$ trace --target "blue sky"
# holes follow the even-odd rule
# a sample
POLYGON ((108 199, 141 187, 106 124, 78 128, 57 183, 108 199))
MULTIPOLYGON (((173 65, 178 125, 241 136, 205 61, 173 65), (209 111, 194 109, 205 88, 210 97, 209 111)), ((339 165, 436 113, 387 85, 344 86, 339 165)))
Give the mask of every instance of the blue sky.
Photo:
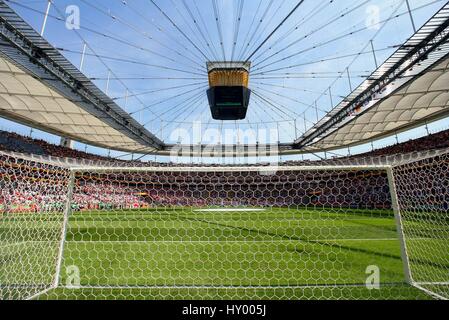
MULTIPOLYGON (((350 92, 348 78, 339 74, 349 68, 353 88, 375 69, 374 59, 367 46, 372 39, 379 64, 394 52, 395 48, 414 33, 404 0, 336 0, 306 1, 265 45, 253 56, 250 86, 254 92, 247 119, 237 123, 224 123, 211 120, 205 93, 207 82, 205 66, 207 60, 226 59, 246 59, 290 11, 297 4, 298 0, 244 0, 154 0, 160 9, 171 18, 172 23, 148 0, 54 0, 44 36, 76 66, 80 66, 83 43, 88 44, 82 71, 96 83, 100 89, 106 91, 106 78, 111 77, 108 94, 150 130, 169 143, 177 142, 180 128, 190 132, 194 121, 201 121, 203 131, 210 129, 279 129, 279 139, 283 142, 290 142, 316 122, 317 114, 312 105, 318 104, 318 117, 321 117, 350 92), (80 30, 67 30, 65 23, 67 7, 75 5, 80 9, 80 30), (361 52, 365 53, 355 59, 353 55, 361 52), (332 101, 327 91, 330 86, 332 94, 332 101), (397 17, 383 23, 397 13, 397 17)), ((30 24, 40 32, 48 0, 15 0, 7 2, 30 24)), ((416 27, 423 25, 446 1, 424 0, 410 0, 416 27)), ((0 119, 0 128, 29 134, 28 128, 0 119)), ((400 139, 405 140, 423 134, 423 128, 401 135, 400 139)), ((36 130, 33 135, 57 143, 58 138, 36 130)), ((443 129, 447 124, 443 121, 431 126, 431 130, 443 129)), ((376 146, 391 144, 396 140, 392 138, 377 142, 376 146)), ((87 151, 105 154, 105 150, 89 147, 87 151)), ((366 145, 353 151, 365 151, 366 145)), ((77 143, 76 147, 84 150, 84 145, 77 143)), ((191 137, 190 143, 198 143, 191 137)))

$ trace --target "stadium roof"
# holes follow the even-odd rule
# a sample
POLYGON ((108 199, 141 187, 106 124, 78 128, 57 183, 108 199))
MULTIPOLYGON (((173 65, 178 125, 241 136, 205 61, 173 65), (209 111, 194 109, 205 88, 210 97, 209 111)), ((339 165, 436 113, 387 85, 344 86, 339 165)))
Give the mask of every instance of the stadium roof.
POLYGON ((101 120, 101 116, 97 117, 80 106, 81 101, 76 101, 67 99, 56 91, 25 72, 4 58, 0 58, 0 115, 6 118, 65 137, 106 148, 129 151, 142 148, 142 144, 130 138, 129 136, 101 120))
POLYGON ((337 149, 379 139, 423 124, 436 119, 449 116, 449 44, 449 3, 445 6, 354 91, 314 126, 295 141, 268 146, 254 145, 216 146, 211 154, 210 147, 198 145, 181 146, 162 142, 162 137, 156 137, 157 129, 151 131, 134 119, 131 114, 125 111, 84 75, 55 48, 35 31, 4 2, 0 2, 0 116, 52 133, 92 145, 110 149, 143 154, 155 154, 168 155, 179 148, 185 156, 198 156, 207 149, 205 156, 249 156, 269 153, 293 154, 337 149))
MULTIPOLYGON (((385 99, 379 98, 375 99, 371 107, 367 107, 366 112, 354 117, 329 135, 311 145, 307 150, 324 150, 335 149, 360 144, 369 141, 374 141, 389 135, 422 125, 428 122, 449 116, 449 58, 444 60, 416 79, 404 85, 399 89, 391 94, 387 91, 380 94, 389 97, 385 99)), ((397 87, 398 83, 391 87, 397 87)))
POLYGON ((1 31, 0 48, 0 116, 52 133, 96 146, 125 151, 137 151, 150 152, 163 147, 163 143, 126 113, 111 99, 100 90, 75 67, 2 1, 0 1, 0 21, 1 31))
POLYGON ((318 151, 334 149, 361 144, 368 141, 372 141, 422 125, 428 122, 447 117, 449 113, 449 6, 448 3, 425 25, 404 44, 381 66, 350 95, 336 107, 307 133, 297 141, 301 147, 311 151, 318 151))

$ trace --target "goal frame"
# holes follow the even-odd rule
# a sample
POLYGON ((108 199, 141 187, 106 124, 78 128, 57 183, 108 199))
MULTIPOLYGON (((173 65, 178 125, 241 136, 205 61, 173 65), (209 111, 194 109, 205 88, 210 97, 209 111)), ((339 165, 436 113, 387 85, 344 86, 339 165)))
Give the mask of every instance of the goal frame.
MULTIPOLYGON (((64 286, 62 273, 65 249, 70 218, 73 210, 72 206, 78 174, 89 173, 101 174, 126 173, 189 173, 193 174, 204 173, 258 173, 262 175, 273 175, 280 172, 355 172, 372 171, 383 172, 389 189, 388 195, 391 201, 391 212, 394 213, 396 237, 400 251, 404 278, 403 283, 418 289, 433 298, 447 300, 448 298, 425 288, 425 284, 440 284, 435 282, 419 282, 414 280, 407 245, 408 240, 404 228, 404 222, 396 182, 396 169, 427 159, 448 154, 447 150, 443 152, 425 153, 417 155, 410 155, 404 156, 399 159, 383 159, 379 161, 374 159, 358 163, 340 164, 342 162, 326 162, 321 165, 312 163, 296 166, 265 166, 261 165, 249 166, 184 166, 175 167, 165 166, 157 167, 123 166, 105 163, 98 163, 92 162, 86 163, 66 162, 62 159, 49 159, 32 157, 21 154, 0 153, 15 159, 21 159, 39 164, 48 165, 68 171, 68 184, 64 194, 66 198, 61 217, 61 228, 53 279, 46 288, 28 297, 23 297, 28 300, 36 299, 56 289, 76 289, 64 286)), ((103 289, 122 289, 128 287, 124 286, 104 286, 103 289)), ((80 289, 89 289, 89 286, 81 286, 80 289)), ((210 286, 211 289, 223 287, 210 286)), ((263 287, 255 286, 256 290, 263 287)), ((168 289, 175 288, 169 285, 168 289)))
MULTIPOLYGON (((403 227, 402 217, 396 192, 395 180, 393 170, 395 166, 389 165, 327 165, 323 166, 270 166, 236 167, 204 167, 200 166, 196 167, 97 167, 93 166, 79 167, 70 167, 70 183, 67 194, 67 202, 65 206, 61 237, 54 281, 51 287, 29 298, 34 299, 54 289, 61 288, 67 288, 61 285, 61 271, 69 219, 72 212, 71 202, 73 198, 76 176, 77 173, 132 173, 144 172, 161 173, 167 172, 176 173, 200 173, 221 172, 225 173, 240 172, 256 172, 270 174, 281 171, 306 172, 316 172, 337 171, 341 172, 350 171, 380 171, 386 173, 388 179, 388 183, 394 216, 404 273, 404 283, 419 289, 436 298, 441 299, 446 299, 420 286, 413 280, 407 248, 407 244, 403 227)), ((111 286, 107 289, 123 288, 111 286)))

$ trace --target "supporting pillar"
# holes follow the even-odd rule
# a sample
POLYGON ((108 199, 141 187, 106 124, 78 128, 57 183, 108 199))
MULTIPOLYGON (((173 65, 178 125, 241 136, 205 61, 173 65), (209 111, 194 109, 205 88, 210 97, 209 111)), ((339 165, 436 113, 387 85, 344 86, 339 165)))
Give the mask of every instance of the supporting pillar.
POLYGON ((48 2, 42 26, 40 34, 42 36, 44 35, 48 18, 49 13, 51 8, 52 3, 51 0, 48 0, 48 2))
POLYGON ((107 96, 109 94, 110 80, 111 72, 112 71, 108 70, 108 73, 106 85, 106 92, 105 92, 107 96))
POLYGON ((351 94, 353 90, 351 78, 350 74, 349 67, 345 70, 347 70, 347 74, 349 86, 349 87, 351 94))
POLYGON ((379 66, 378 63, 376 53, 374 47, 374 45, 373 40, 370 40, 371 47, 374 60, 376 68, 377 70, 379 66))
POLYGON ((86 51, 87 47, 87 44, 85 43, 83 44, 82 57, 81 55, 80 70, 82 73, 84 65, 86 51))
POLYGON ((387 170, 388 180, 391 198, 393 210, 394 212, 397 230, 398 235, 401 249, 401 258, 402 258, 404 274, 406 283, 413 285, 413 280, 410 267, 410 263, 407 248, 404 231, 402 216, 398 200, 397 193, 393 169, 389 167, 387 170))
POLYGON ((413 17, 410 4, 409 0, 406 0, 407 9, 408 11, 411 22, 413 29, 414 33, 418 32, 417 31, 416 25, 413 17))

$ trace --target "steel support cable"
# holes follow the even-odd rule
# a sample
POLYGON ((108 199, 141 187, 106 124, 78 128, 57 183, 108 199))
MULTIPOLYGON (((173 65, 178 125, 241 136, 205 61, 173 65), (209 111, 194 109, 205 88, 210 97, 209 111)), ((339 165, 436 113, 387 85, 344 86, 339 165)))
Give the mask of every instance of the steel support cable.
POLYGON ((242 43, 242 47, 239 49, 238 60, 242 60, 243 52, 241 52, 245 49, 245 45, 248 40, 252 30, 253 26, 255 26, 255 24, 256 18, 261 8, 262 1, 259 1, 258 4, 257 8, 254 14, 251 22, 245 37, 242 43))
POLYGON ((348 10, 348 11, 344 12, 329 20, 325 23, 314 29, 310 32, 296 40, 292 42, 283 48, 279 50, 271 55, 256 63, 254 66, 255 67, 265 62, 281 53, 304 40, 309 38, 316 33, 330 26, 341 19, 354 12, 362 7, 366 4, 372 1, 373 0, 365 0, 365 1, 355 7, 348 10))
MULTIPOLYGON (((372 50, 369 50, 369 51, 350 54, 333 57, 334 56, 328 57, 323 57, 320 59, 302 63, 274 69, 252 74, 253 79, 257 76, 268 75, 272 74, 274 72, 305 66, 311 65, 319 63, 327 62, 336 60, 345 59, 350 57, 359 56, 367 54, 372 54, 372 50)), ((376 49, 375 52, 380 52, 389 50, 399 47, 397 46, 391 46, 384 48, 380 49, 376 49)))
MULTIPOLYGON (((309 120, 306 116, 306 112, 299 114, 290 110, 289 108, 284 105, 280 104, 277 102, 267 97, 265 97, 267 103, 271 103, 273 105, 277 105, 281 106, 276 109, 280 110, 282 110, 278 108, 285 108, 285 109, 290 111, 298 117, 296 118, 289 117, 290 120, 287 120, 285 121, 296 120, 300 118, 304 119, 305 122, 313 125, 315 124, 314 122, 309 120)), ((319 109, 317 110, 321 110, 323 109, 319 109)), ((309 106, 312 107, 312 105, 309 106)), ((284 114, 286 114, 285 111, 284 114)), ((313 107, 315 107, 314 105, 313 107)))
MULTIPOLYGON (((257 126, 263 125, 266 129, 269 129, 269 123, 267 123, 262 120, 263 118, 258 111, 259 107, 261 109, 265 109, 263 108, 262 108, 258 101, 254 101, 254 107, 252 107, 252 112, 258 116, 261 120, 260 123, 257 124, 257 126), (255 107, 257 106, 258 108, 255 107)), ((268 113, 268 115, 274 123, 277 123, 277 121, 272 115, 268 113)), ((266 117, 267 112, 266 114, 264 111, 263 115, 266 117)))
POLYGON ((190 44, 208 61, 209 59, 205 53, 192 41, 168 15, 156 4, 154 0, 149 0, 160 12, 178 31, 183 37, 187 39, 190 44))
MULTIPOLYGON (((251 78, 254 80, 266 80, 285 79, 283 80, 290 79, 315 79, 319 80, 326 79, 333 79, 336 77, 330 75, 326 76, 312 75, 306 76, 308 75, 304 75, 302 76, 271 76, 273 77, 267 76, 268 77, 251 78)), ((366 76, 359 76, 362 78, 366 78, 366 76)))
MULTIPOLYGON (((203 115, 207 110, 208 104, 200 101, 197 103, 195 103, 195 107, 192 108, 192 112, 185 117, 185 122, 183 123, 190 123, 191 125, 188 131, 192 128, 195 122, 195 120, 191 122, 187 122, 186 120, 191 116, 192 116, 194 112, 197 108, 202 110, 202 106, 204 105, 206 110, 203 112, 199 112, 200 115, 203 115)), ((177 129, 180 129, 179 124, 174 123, 168 120, 166 125, 161 127, 161 130, 166 131, 171 126, 177 126, 177 129)))
POLYGON ((231 57, 231 61, 235 60, 234 59, 236 47, 238 41, 242 16, 244 5, 244 0, 239 0, 239 3, 237 12, 236 16, 236 20, 234 28, 233 45, 231 57))
POLYGON ((263 28, 259 33, 254 39, 252 42, 252 43, 248 48, 247 50, 251 51, 259 42, 259 39, 265 35, 266 33, 266 31, 274 20, 278 13, 282 7, 286 2, 285 0, 279 3, 281 4, 277 7, 277 8, 273 13, 270 18, 267 19, 267 22, 263 28))
MULTIPOLYGON (((272 118, 273 122, 261 122, 261 124, 264 124, 267 128, 269 127, 265 125, 272 124, 278 124, 283 122, 288 123, 294 121, 296 122, 299 118, 295 118, 289 117, 288 119, 282 118, 282 120, 277 120, 270 116, 272 118)), ((301 118, 305 121, 306 125, 308 123, 312 125, 316 124, 305 117, 305 115, 301 115, 301 118)), ((256 101, 254 102, 260 106, 260 104, 256 101)), ((260 100, 259 98, 259 100, 263 102, 263 100, 260 100)), ((278 115, 280 114, 278 113, 277 113, 278 115)), ((266 102, 265 103, 266 105, 266 102)))
MULTIPOLYGON (((366 26, 349 32, 320 43, 314 45, 288 56, 265 65, 255 69, 254 71, 258 71, 262 70, 267 67, 277 63, 282 62, 295 57, 306 52, 314 50, 324 46, 338 41, 345 38, 361 32, 365 31, 374 26, 380 25, 384 25, 384 24, 401 17, 410 13, 408 11, 399 14, 395 14, 386 19, 380 21, 370 26, 366 26)), ((430 5, 445 0, 437 0, 433 2, 413 9, 411 10, 414 11, 422 9, 430 5)), ((353 27, 347 28, 352 29, 353 27)))
MULTIPOLYGON (((289 112, 290 110, 284 106, 282 106, 282 108, 279 107, 279 105, 269 101, 263 94, 259 93, 259 91, 253 91, 254 96, 260 99, 266 103, 270 105, 277 110, 286 116, 287 116, 287 119, 286 118, 282 118, 285 120, 290 119, 291 119, 291 115, 286 112, 282 109, 283 108, 287 109, 289 112)), ((297 114, 296 113, 292 111, 292 112, 293 114, 297 114)))
MULTIPOLYGON (((190 104, 188 104, 180 110, 185 110, 177 116, 180 116, 185 114, 187 115, 180 121, 182 122, 186 122, 187 119, 194 114, 195 111, 199 111, 197 109, 201 107, 205 101, 202 98, 194 103, 190 104), (186 114, 186 110, 187 111, 189 111, 189 106, 191 111, 186 114)), ((164 121, 168 123, 168 124, 162 127, 162 129, 166 129, 169 126, 171 121, 164 121)), ((205 104, 207 105, 207 101, 205 104)))
MULTIPOLYGON (((73 31, 82 42, 86 44, 86 46, 90 51, 94 53, 97 58, 106 69, 110 72, 112 76, 116 77, 116 75, 114 71, 106 64, 102 58, 97 55, 95 51, 79 32, 75 29, 73 31)), ((125 89, 131 94, 135 93, 134 92, 128 88, 128 87, 123 81, 119 80, 118 79, 119 82, 123 87, 125 89)), ((63 13, 62 13, 56 5, 53 6, 58 13, 61 17, 64 17, 63 13)), ((142 100, 141 100, 137 97, 136 96, 136 101, 143 106, 145 106, 145 105, 142 100)), ((151 109, 150 111, 154 116, 158 117, 151 109)))
MULTIPOLYGON (((161 126, 160 130, 161 132, 164 131, 168 131, 164 129, 167 129, 170 124, 174 124, 172 123, 170 123, 165 126, 161 126)), ((148 153, 144 155, 140 158, 143 158, 149 155, 151 153, 148 153)), ((193 128, 194 121, 193 123, 192 121, 191 128, 190 126, 189 131, 192 127, 193 128)), ((198 107, 202 106, 201 105, 201 104, 202 103, 198 104, 198 107)), ((180 127, 176 128, 179 129, 179 128, 180 127)), ((207 104, 206 105, 207 107, 207 104)))
MULTIPOLYGON (((108 56, 97 54, 86 53, 83 54, 85 54, 87 56, 99 57, 103 59, 119 62, 128 63, 143 66, 151 67, 166 70, 174 71, 182 73, 190 74, 192 75, 203 76, 205 77, 206 75, 201 73, 197 73, 190 71, 181 69, 173 68, 165 66, 152 64, 134 60, 123 58, 119 58, 108 56)), ((57 47, 58 50, 73 53, 82 54, 84 53, 82 51, 78 51, 64 48, 57 47)), ((120 79, 120 77, 115 77, 115 79, 120 79)))
POLYGON ((183 5, 192 20, 193 21, 196 28, 200 34, 207 47, 215 60, 218 60, 218 57, 212 47, 210 43, 207 39, 199 24, 198 23, 197 19, 196 19, 194 14, 186 2, 186 0, 182 0, 183 5))
MULTIPOLYGON (((200 88, 196 88, 198 89, 189 90, 188 94, 189 93, 195 92, 193 95, 186 99, 183 99, 180 103, 176 104, 168 109, 161 113, 159 113, 153 112, 157 114, 158 114, 158 119, 152 119, 142 124, 145 127, 152 123, 156 120, 163 121, 161 122, 168 121, 163 118, 163 117, 170 113, 174 111, 179 111, 183 110, 187 108, 192 104, 203 99, 203 90, 200 88), (196 91, 201 90, 200 92, 196 92, 196 91)), ((169 101, 169 100, 173 100, 174 96, 170 99, 166 99, 157 103, 153 104, 152 107, 156 106, 169 101)), ((137 113, 138 112, 134 112, 133 114, 137 113)), ((178 97, 180 96, 179 94, 178 97)))
MULTIPOLYGON (((180 103, 172 107, 160 114, 161 116, 172 115, 174 111, 179 112, 183 110, 185 110, 193 104, 194 104, 202 100, 204 100, 204 95, 199 93, 197 94, 196 94, 194 98, 193 98, 189 101, 183 101, 180 103)), ((183 114, 183 112, 177 115, 183 114)), ((163 119, 165 120, 163 121, 169 121, 167 120, 163 119)))
POLYGON ((250 122, 248 116, 246 119, 247 123, 249 126, 250 130, 252 130, 252 132, 256 132, 256 139, 257 141, 257 136, 258 134, 257 130, 255 130, 252 123, 250 122))
MULTIPOLYGON (((342 71, 311 71, 309 72, 285 72, 275 73, 271 73, 271 75, 276 76, 288 75, 295 76, 304 76, 323 75, 327 75, 338 74, 342 71)), ((370 70, 362 70, 364 71, 358 70, 353 70, 352 73, 355 74, 365 74, 371 72, 370 70)))
MULTIPOLYGON (((193 57, 198 60, 195 62, 199 63, 203 61, 203 58, 199 55, 195 51, 189 50, 190 49, 183 44, 185 43, 180 43, 179 39, 178 39, 173 36, 162 27, 160 25, 156 24, 154 20, 150 19, 141 12, 133 7, 130 3, 125 3, 126 7, 132 12, 143 20, 147 23, 152 26, 158 31, 169 39, 178 46, 182 47, 185 51, 183 52, 187 53, 187 52, 193 56, 193 57)), ((118 0, 116 1, 121 1, 123 4, 123 0, 118 0)))
MULTIPOLYGON (((399 4, 388 19, 384 20, 384 21, 380 27, 376 32, 374 35, 362 49, 360 52, 364 52, 370 45, 370 43, 376 39, 377 37, 383 30, 389 22, 398 17, 397 12, 404 4, 407 0, 401 0, 399 4)), ((342 71, 341 73, 334 81, 329 87, 330 88, 342 77, 345 71, 342 71)), ((349 70, 350 67, 354 64, 358 57, 357 55, 349 64, 345 69, 345 70, 349 70)))
MULTIPOLYGON (((167 110, 166 109, 163 113, 159 113, 160 117, 159 121, 168 121, 161 117, 163 117, 168 114, 169 114, 174 111, 183 110, 187 108, 193 104, 195 104, 200 101, 203 97, 199 94, 196 94, 190 98, 183 101, 171 107, 167 110)), ((153 119, 149 120, 142 125, 146 126, 153 123, 153 122, 157 120, 153 119)))
MULTIPOLYGON (((446 0, 436 0, 414 8, 410 11, 413 12, 418 11, 423 9, 436 3, 438 3, 446 0)), ((398 16, 392 17, 395 19, 409 14, 409 12, 407 11, 402 13, 397 15, 398 16)), ((380 21, 375 24, 371 25, 374 26, 375 26, 383 24, 386 20, 382 20, 384 21, 380 21)), ((353 34, 353 32, 350 32, 345 35, 349 36, 353 34)), ((270 64, 266 66, 269 66, 276 63, 277 62, 273 62, 270 64)), ((349 30, 355 27, 353 26, 349 28, 347 29, 349 30)), ((358 31, 363 31, 367 29, 368 28, 364 28, 364 29, 358 31)), ((257 70, 261 69, 262 68, 258 68, 257 70)), ((257 65, 261 63, 260 61, 257 65)), ((298 53, 299 54, 303 52, 298 53)))
MULTIPOLYGON (((184 129, 188 132, 190 132, 192 130, 195 123, 195 122, 199 122, 198 121, 202 123, 201 120, 201 115, 200 117, 195 120, 190 122, 176 123, 171 123, 171 125, 175 125, 177 126, 176 129, 183 128, 178 125, 184 125, 188 124, 189 126, 184 129)), ((205 131, 207 130, 211 122, 212 118, 209 118, 205 131)), ((208 105, 206 102, 205 107, 206 111, 201 113, 201 114, 202 115, 206 113, 208 105)), ((203 135, 202 131, 201 133, 201 137, 203 135)), ((168 128, 168 124, 167 126, 164 128, 168 128)), ((192 140, 192 145, 194 144, 192 140)), ((201 106, 201 105, 202 104, 198 105, 201 106)))
POLYGON ((226 61, 226 53, 224 45, 224 41, 221 23, 220 16, 219 8, 218 7, 217 0, 212 0, 214 13, 216 24, 216 25, 218 32, 221 49, 222 49, 223 61, 226 61))
MULTIPOLYGON (((294 79, 307 79, 311 80, 316 79, 334 79, 335 75, 339 75, 336 73, 335 74, 319 75, 309 74, 299 75, 291 74, 279 75, 261 76, 253 77, 252 80, 275 80, 279 79, 283 80, 294 79)), ((366 79, 369 75, 365 74, 359 75, 351 74, 351 78, 361 78, 366 79)))
MULTIPOLYGON (((165 132, 169 130, 167 129, 175 126, 176 129, 180 129, 183 125, 188 124, 190 123, 186 121, 182 123, 176 123, 172 121, 162 121, 160 125, 159 129, 161 132, 165 132)), ((188 110, 192 110, 191 111, 186 117, 187 118, 192 115, 195 111, 199 109, 202 110, 201 107, 205 104, 204 101, 198 100, 195 101, 180 110, 185 110, 184 113, 188 110)))
MULTIPOLYGON (((266 107, 265 109, 264 106, 270 108, 275 113, 281 117, 283 121, 278 121, 273 117, 270 114, 270 116, 277 125, 282 122, 289 122, 293 119, 289 118, 287 119, 285 118, 278 112, 270 106, 271 104, 267 102, 262 99, 258 98, 258 101, 255 101, 255 103, 260 109, 265 111, 266 107)), ((291 134, 283 127, 285 126, 279 126, 284 131, 287 135, 291 134)), ((267 125, 266 128, 269 128, 267 125)))
MULTIPOLYGON (((377 38, 377 36, 381 33, 388 23, 389 22, 393 20, 392 18, 396 15, 398 10, 403 6, 406 0, 401 0, 401 1, 394 11, 392 13, 389 18, 384 21, 380 28, 379 28, 371 39, 363 48, 360 52, 364 52, 371 42, 372 41, 377 38)), ((335 80, 328 87, 315 101, 316 102, 324 96, 324 92, 325 92, 331 89, 334 84, 340 79, 341 79, 344 73, 344 72, 335 78, 335 80)), ((344 70, 348 70, 357 60, 358 56, 356 56, 349 64, 344 70)), ((304 111, 304 115, 309 109, 309 108, 304 111)))
MULTIPOLYGON (((212 121, 212 117, 209 117, 209 119, 204 130, 204 134, 206 133, 209 128, 209 125, 210 127, 212 121)), ((205 112, 204 112, 203 115, 207 113, 205 112)), ((201 117, 199 120, 201 121, 201 117)), ((192 126, 193 128, 193 124, 192 122, 192 126)))
MULTIPOLYGON (((276 99, 276 101, 265 95, 260 92, 264 92, 268 92, 269 94, 273 94, 273 93, 266 90, 259 88, 262 91, 257 91, 261 99, 262 98, 266 100, 266 101, 279 106, 279 108, 283 108, 291 113, 295 116, 297 117, 301 117, 304 115, 303 114, 295 112, 291 107, 284 104, 282 104, 278 101, 276 99)), ((303 105, 308 108, 312 107, 316 107, 313 105, 304 103, 300 103, 303 105)), ((317 110, 325 113, 328 111, 326 111, 321 108, 320 109, 317 105, 317 110)), ((293 100, 289 98, 286 99, 296 102, 294 103, 298 103, 298 100, 293 100)), ((296 119, 298 119, 294 117, 290 117, 291 120, 291 118, 296 119)), ((284 95, 282 98, 286 98, 284 95)), ((280 96, 276 94, 275 94, 275 95, 280 96)))
POLYGON ((103 81, 108 80, 112 81, 117 80, 129 80, 127 81, 138 80, 205 80, 201 78, 187 77, 146 77, 144 76, 140 77, 134 76, 136 77, 126 76, 121 76, 117 78, 109 77, 90 77, 89 79, 93 81, 103 81))
POLYGON ((247 63, 268 41, 285 23, 298 9, 304 2, 306 0, 300 0, 297 4, 291 11, 281 22, 265 39, 248 57, 246 60, 247 63))
MULTIPOLYGON (((190 30, 186 30, 186 34, 190 34, 188 35, 191 36, 192 43, 193 41, 199 48, 200 46, 203 51, 208 57, 208 62, 210 59, 208 55, 207 55, 208 51, 208 49, 198 35, 198 34, 195 30, 191 25, 188 20, 178 6, 173 0, 170 0, 172 6, 176 11, 181 18, 183 23, 190 30), (195 41, 192 39, 195 38, 195 41)), ((203 63, 203 67, 205 67, 204 65, 203 63)))
MULTIPOLYGON (((263 120, 265 116, 266 118, 267 113, 264 113, 262 118, 258 111, 257 113, 257 108, 255 108, 251 106, 251 112, 255 114, 260 120, 258 124, 256 125, 260 125, 260 124, 264 125, 264 127, 268 129, 268 125, 263 120)), ((272 116, 268 112, 268 116, 274 120, 272 116)))
MULTIPOLYGON (((278 88, 291 90, 305 92, 303 93, 316 94, 321 94, 321 92, 305 89, 296 88, 290 87, 286 87, 271 85, 268 86, 278 88)), ((346 97, 342 95, 337 95, 326 92, 325 95, 328 96, 335 98, 345 99, 346 97)), ((313 107, 311 106, 313 105, 302 102, 297 101, 299 102, 299 103, 308 107, 313 107)))
POLYGON ((253 41, 263 22, 264 22, 267 15, 270 9, 274 2, 274 0, 270 0, 270 1, 261 16, 256 26, 247 43, 244 44, 243 51, 240 59, 243 60, 245 55, 246 55, 249 48, 253 42, 253 41))
MULTIPOLYGON (((321 92, 316 91, 308 89, 293 87, 270 84, 269 83, 253 82, 253 83, 265 86, 284 89, 289 90, 299 91, 307 93, 316 94, 321 94, 321 92)), ((332 94, 332 97, 341 98, 343 99, 347 97, 343 95, 338 95, 332 94)), ((330 95, 328 92, 327 95, 330 95)))
POLYGON ((253 46, 253 43, 254 39, 262 24, 264 22, 269 11, 275 0, 271 0, 268 5, 265 9, 257 24, 255 29, 248 40, 247 43, 244 43, 243 51, 240 60, 243 60, 249 48, 253 46))
MULTIPOLYGON (((254 104, 259 107, 260 110, 263 111, 264 114, 267 114, 266 111, 267 106, 268 108, 272 109, 273 113, 278 115, 280 114, 275 111, 277 110, 274 110, 262 100, 258 99, 255 99, 254 104)), ((281 122, 280 120, 278 120, 270 114, 269 116, 272 120, 271 124, 276 123, 274 124, 281 122)), ((261 122, 261 124, 263 124, 267 129, 271 128, 267 125, 271 123, 261 122)), ((282 114, 281 117, 283 122, 284 121, 286 121, 286 119, 282 118, 282 114)), ((257 110, 257 108, 254 109, 257 110)))
POLYGON ((302 50, 283 58, 262 66, 254 69, 253 71, 255 72, 259 71, 259 72, 264 69, 275 64, 277 64, 296 57, 307 52, 315 50, 321 47, 325 46, 343 39, 356 33, 367 30, 367 28, 360 28, 359 30, 345 34, 317 44, 306 48, 302 50))
MULTIPOLYGON (((105 38, 113 40, 130 46, 143 51, 146 51, 146 49, 127 42, 115 37, 110 36, 104 33, 99 32, 95 30, 84 26, 80 28, 91 33, 99 35, 105 38)), ((195 74, 203 76, 205 74, 194 73, 191 71, 170 68, 163 66, 153 65, 155 64, 138 63, 140 64, 150 66, 182 72, 191 74, 195 74)), ((13 0, 4 0, 10 2, 25 9, 44 15, 45 12, 37 10, 31 7, 26 6, 17 2, 13 0)), ((88 56, 93 56, 97 57, 98 56, 105 59, 109 59, 117 61, 125 61, 125 60, 116 59, 112 59, 106 56, 94 54, 84 53, 88 56)), ((65 23, 65 18, 58 17, 50 14, 47 16, 62 23, 65 23)), ((82 54, 84 52, 61 48, 57 48, 58 50, 63 51, 82 54)), ((131 60, 127 60, 125 62, 135 63, 135 61, 131 60)))
POLYGON ((328 0, 328 2, 324 3, 318 3, 318 4, 309 14, 309 15, 301 19, 299 23, 293 27, 275 41, 267 48, 254 57, 253 61, 255 62, 268 51, 275 47, 285 39, 293 34, 293 32, 297 30, 311 19, 313 18, 325 8, 330 5, 336 2, 334 1, 336 0, 328 0))
MULTIPOLYGON (((161 55, 147 48, 139 46, 135 44, 121 38, 117 36, 113 36, 103 32, 84 26, 80 26, 80 29, 90 32, 90 33, 98 35, 106 39, 112 40, 119 43, 123 44, 136 49, 161 57, 161 55)), ((13 0, 4 0, 16 4, 16 5, 34 12, 44 15, 46 14, 45 12, 20 4, 13 0)), ((60 21, 61 23, 65 23, 65 18, 55 16, 51 14, 48 14, 48 17, 60 21)), ((101 28, 94 23, 86 19, 84 19, 94 26, 97 26, 99 30, 101 28)), ((177 63, 177 61, 171 58, 165 57, 163 58, 168 59, 173 63, 177 63)), ((192 66, 186 65, 190 68, 192 66)), ((203 72, 205 70, 198 70, 203 72)))
POLYGON ((218 61, 218 52, 215 46, 210 33, 209 30, 208 26, 207 26, 202 14, 201 15, 201 11, 198 6, 196 0, 192 0, 199 17, 201 23, 204 29, 208 39, 209 43, 210 43, 214 53, 214 58, 215 56, 218 61))
MULTIPOLYGON (((299 104, 307 107, 311 107, 312 105, 313 104, 308 104, 299 100, 270 90, 260 87, 256 86, 255 88, 261 91, 262 92, 268 93, 268 94, 277 96, 281 98, 286 99, 299 104)), ((325 110, 317 107, 318 110, 324 112, 328 112, 325 110)), ((289 106, 287 110, 291 110, 289 106)))
MULTIPOLYGON (((130 114, 132 114, 137 113, 156 106, 160 105, 164 103, 175 99, 181 97, 183 97, 188 94, 199 90, 205 89, 206 87, 202 88, 197 88, 188 90, 182 93, 171 96, 172 97, 162 99, 152 103, 149 105, 130 114)), ((200 93, 203 94, 203 92, 200 93)))
POLYGON ((112 100, 120 100, 134 97, 147 95, 161 92, 190 87, 198 87, 196 88, 204 87, 204 82, 195 82, 197 83, 184 84, 186 85, 173 86, 164 88, 160 88, 142 92, 131 95, 120 96, 112 98, 112 100))
MULTIPOLYGON (((121 18, 118 15, 114 15, 111 11, 105 11, 90 2, 86 0, 81 0, 83 3, 106 16, 107 16, 113 20, 118 22, 125 26, 129 29, 139 34, 145 38, 155 42, 161 46, 173 52, 178 56, 186 59, 197 66, 200 67, 199 71, 204 71, 204 66, 197 62, 187 57, 183 54, 177 50, 167 46, 167 45, 151 36, 146 32, 141 30, 137 27, 121 18)), ((179 64, 179 61, 170 58, 163 54, 156 53, 155 51, 151 50, 156 55, 163 58, 179 64)), ((186 66, 191 68, 193 67, 186 64, 186 66)), ((126 1, 122 4, 126 5, 126 1)))

